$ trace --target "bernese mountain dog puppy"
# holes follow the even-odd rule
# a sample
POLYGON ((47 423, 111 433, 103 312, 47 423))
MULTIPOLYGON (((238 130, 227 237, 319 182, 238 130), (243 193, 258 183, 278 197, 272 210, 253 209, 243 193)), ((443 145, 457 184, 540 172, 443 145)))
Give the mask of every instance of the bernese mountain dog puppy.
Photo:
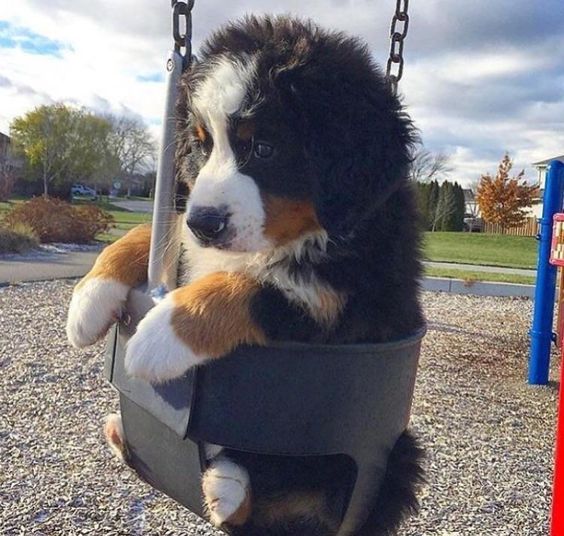
MULTIPOLYGON (((199 58, 182 79, 178 109, 177 175, 184 199, 179 286, 145 316, 127 347, 126 368, 131 375, 153 382, 163 382, 227 354, 240 344, 266 345, 271 341, 294 341, 331 344, 384 342, 409 335, 424 324, 418 296, 420 238, 414 194, 408 180, 409 155, 415 140, 413 125, 365 46, 357 39, 288 17, 250 17, 220 29, 204 44, 199 58)), ((354 469, 345 457, 283 458, 209 448, 209 465, 201 485, 211 521, 237 536, 328 536, 336 534, 354 469)), ((146 280, 151 229, 142 226, 133 230, 102 252, 93 268, 74 289, 66 331, 71 342, 79 348, 96 342, 122 313, 130 289, 146 280)), ((393 534, 403 517, 417 508, 416 485, 421 481, 420 449, 407 431, 393 449, 379 497, 358 536, 393 534)), ((114 448, 125 454, 125 440, 117 417, 109 420, 105 430, 114 448)))

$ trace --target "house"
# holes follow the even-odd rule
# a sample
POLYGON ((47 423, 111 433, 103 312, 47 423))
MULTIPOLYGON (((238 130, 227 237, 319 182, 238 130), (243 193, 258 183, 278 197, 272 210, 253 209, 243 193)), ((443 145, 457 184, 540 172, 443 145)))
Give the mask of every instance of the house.
POLYGON ((480 216, 480 210, 473 189, 467 188, 463 190, 465 205, 465 217, 472 217, 476 218, 480 216))
POLYGON ((9 149, 10 145, 10 137, 0 132, 0 162, 4 162, 8 160, 9 149))
POLYGON ((14 190, 18 183, 18 179, 20 179, 23 171, 23 160, 13 156, 11 149, 11 138, 7 135, 0 132, 0 196, 3 198, 7 198, 14 190))
POLYGON ((12 156, 10 149, 11 145, 11 138, 7 135, 0 132, 0 173, 9 173, 11 174, 22 168, 22 162, 12 156))
POLYGON ((536 168, 538 172, 538 183, 541 189, 544 189, 544 185, 546 176, 546 171, 551 161, 558 160, 564 162, 564 155, 560 155, 544 160, 538 162, 532 163, 532 166, 536 168))
POLYGON ((533 163, 532 166, 536 168, 538 173, 538 183, 539 189, 538 194, 530 210, 530 215, 541 219, 543 207, 543 200, 546 176, 546 173, 548 166, 552 161, 557 160, 564 162, 564 155, 560 155, 533 163))

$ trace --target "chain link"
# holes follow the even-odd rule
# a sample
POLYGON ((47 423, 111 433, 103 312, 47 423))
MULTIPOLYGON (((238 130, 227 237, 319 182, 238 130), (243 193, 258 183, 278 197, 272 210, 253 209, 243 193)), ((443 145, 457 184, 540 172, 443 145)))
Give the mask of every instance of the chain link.
POLYGON ((183 56, 184 64, 184 69, 188 68, 192 60, 192 10, 194 6, 195 0, 180 1, 176 0, 171 0, 171 6, 173 10, 173 18, 172 22, 174 47, 176 51, 181 53, 184 48, 183 56))
MULTIPOLYGON (((396 9, 390 26, 390 54, 387 62, 386 75, 393 92, 397 94, 397 86, 403 75, 404 61, 403 55, 404 41, 407 35, 409 26, 409 17, 408 12, 409 0, 396 0, 396 9), (397 66, 392 73, 394 65, 397 66)), ((195 0, 180 1, 176 0, 171 0, 171 5, 173 9, 173 37, 175 50, 179 52, 184 48, 184 69, 190 65, 192 58, 192 10, 194 6, 195 0), (182 33, 182 19, 184 19, 184 33, 182 33)))
POLYGON ((396 0, 396 10, 391 22, 390 33, 390 53, 386 70, 386 76, 394 94, 396 94, 398 83, 402 78, 404 65, 403 51, 404 47, 404 41, 408 33, 409 21, 408 8, 409 0, 396 0), (392 71, 395 64, 396 68, 392 71))

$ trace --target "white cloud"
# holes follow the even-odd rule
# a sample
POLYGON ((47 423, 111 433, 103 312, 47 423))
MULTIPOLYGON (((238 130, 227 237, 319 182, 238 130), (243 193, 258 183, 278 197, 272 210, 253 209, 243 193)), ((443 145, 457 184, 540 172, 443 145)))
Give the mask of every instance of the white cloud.
MULTIPOLYGON (((542 5, 525 0, 477 0, 463 4, 440 0, 411 4, 411 23, 405 52, 406 65, 401 87, 407 103, 429 149, 451 153, 455 169, 451 177, 466 183, 485 171, 493 172, 506 149, 514 156, 516 168, 526 167, 530 178, 536 177, 529 163, 564 152, 564 18, 553 16, 561 0, 548 0, 542 5)), ((3 3, 0 18, 64 45, 58 56, 30 54, 21 48, 0 48, 0 131, 7 131, 11 120, 37 105, 59 100, 105 111, 136 113, 143 117, 157 135, 164 97, 164 83, 139 80, 163 71, 164 61, 171 43, 169 3, 152 0, 19 0, 3 3)), ((387 56, 389 20, 395 7, 394 0, 288 0, 282 4, 271 0, 243 0, 228 3, 223 0, 210 0, 206 2, 197 1, 194 16, 195 46, 218 25, 249 12, 287 12, 309 17, 328 27, 341 29, 366 39, 379 62, 384 63, 387 56)))

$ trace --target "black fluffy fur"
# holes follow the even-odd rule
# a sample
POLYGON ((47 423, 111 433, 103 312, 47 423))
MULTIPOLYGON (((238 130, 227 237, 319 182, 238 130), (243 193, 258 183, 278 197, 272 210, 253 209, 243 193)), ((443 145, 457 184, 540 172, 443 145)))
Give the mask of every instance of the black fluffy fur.
MULTIPOLYGON (((261 190, 279 196, 311 201, 330 239, 326 255, 319 261, 314 254, 300 262, 290 258, 283 262, 296 281, 306 282, 314 276, 347 296, 344 312, 330 329, 323 329, 300 308, 291 304, 277 288, 265 286, 253 302, 253 317, 270 339, 333 343, 382 342, 411 334, 424 323, 418 299, 418 281, 421 270, 419 250, 420 242, 414 194, 407 178, 411 147, 415 139, 414 130, 398 99, 391 92, 380 69, 373 62, 365 45, 355 38, 319 29, 314 24, 289 18, 248 18, 219 30, 203 46, 199 62, 182 79, 182 95, 178 107, 177 169, 179 183, 189 189, 206 159, 195 149, 189 126, 192 120, 189 94, 207 74, 215 58, 225 56, 241 60, 254 55, 257 59, 257 83, 247 97, 248 105, 255 103, 254 118, 259 126, 259 134, 283 149, 276 163, 268 165, 250 160, 239 170, 255 179, 261 190)), ((229 452, 229 456, 249 469, 254 495, 264 497, 290 490, 319 490, 325 494, 336 515, 354 471, 347 460, 340 458, 312 459, 278 458, 229 452)), ((417 510, 416 487, 422 479, 420 465, 421 451, 412 436, 405 432, 391 453, 384 483, 367 522, 357 536, 379 536, 393 533, 405 515, 417 510)), ((267 528, 249 523, 245 527, 229 529, 236 536, 330 536, 335 533, 321 520, 290 519, 284 524, 267 528)))

